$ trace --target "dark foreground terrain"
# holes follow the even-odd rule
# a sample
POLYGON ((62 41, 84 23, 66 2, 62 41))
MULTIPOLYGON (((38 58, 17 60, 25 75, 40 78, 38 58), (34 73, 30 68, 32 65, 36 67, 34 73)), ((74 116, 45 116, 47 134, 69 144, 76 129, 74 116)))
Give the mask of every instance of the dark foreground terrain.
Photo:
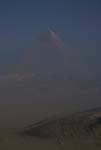
POLYGON ((25 128, 24 131, 20 132, 24 135, 27 135, 39 137, 49 138, 49 137, 53 138, 54 137, 60 139, 60 138, 69 137, 100 137, 101 135, 100 131, 101 129, 101 108, 95 108, 97 109, 93 109, 83 112, 81 112, 69 115, 61 116, 57 116, 43 120, 25 128))
POLYGON ((6 130, 4 134, 3 130, 0 135, 0 150, 49 150, 101 150, 101 108, 96 108, 98 109, 94 109, 83 112, 81 112, 62 117, 58 116, 47 119, 31 125, 19 130, 6 132, 6 130))
POLYGON ((72 138, 66 138, 62 139, 61 143, 56 140, 58 139, 53 138, 47 139, 49 138, 39 138, 32 136, 34 137, 28 136, 22 136, 14 134, 8 133, 10 134, 6 134, 0 135, 0 150, 101 150, 101 138, 96 137, 76 138, 78 137, 72 138))

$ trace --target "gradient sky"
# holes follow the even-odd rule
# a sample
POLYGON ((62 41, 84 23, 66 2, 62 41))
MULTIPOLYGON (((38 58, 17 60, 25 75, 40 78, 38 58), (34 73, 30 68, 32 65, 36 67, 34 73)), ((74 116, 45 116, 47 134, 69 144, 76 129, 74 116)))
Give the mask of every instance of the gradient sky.
POLYGON ((29 41, 35 37, 41 32, 45 30, 49 27, 53 30, 57 32, 62 38, 63 40, 74 39, 79 39, 88 40, 86 39, 100 40, 101 38, 101 4, 100 0, 8 0, 1 0, 0 3, 0 38, 1 44, 4 43, 4 45, 10 43, 15 42, 16 44, 20 42, 21 43, 25 41, 29 41))

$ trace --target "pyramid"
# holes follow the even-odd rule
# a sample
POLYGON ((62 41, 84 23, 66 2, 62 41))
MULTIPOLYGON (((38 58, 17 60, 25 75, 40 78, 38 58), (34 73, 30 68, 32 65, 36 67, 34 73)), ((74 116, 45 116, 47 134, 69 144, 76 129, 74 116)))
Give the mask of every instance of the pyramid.
POLYGON ((38 74, 36 73, 48 75, 51 74, 55 75, 58 74, 64 74, 64 57, 63 48, 64 50, 63 44, 59 38, 52 30, 48 29, 49 30, 45 32, 40 35, 39 36, 34 42, 31 48, 24 51, 23 57, 22 57, 18 66, 17 67, 17 72, 24 73, 33 73, 38 74))

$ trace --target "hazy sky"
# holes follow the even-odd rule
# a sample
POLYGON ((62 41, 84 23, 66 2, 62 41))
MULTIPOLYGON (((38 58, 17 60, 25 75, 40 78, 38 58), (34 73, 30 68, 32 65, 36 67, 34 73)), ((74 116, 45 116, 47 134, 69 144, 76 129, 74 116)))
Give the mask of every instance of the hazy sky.
MULTIPOLYGON (((7 59, 8 61, 9 59, 9 63, 12 63, 9 58, 13 59, 13 63, 17 57, 15 56, 19 54, 19 52, 20 48, 24 47, 24 50, 28 45, 28 49, 30 48, 29 47, 37 36, 45 31, 50 27, 51 29, 57 33, 64 42, 64 43, 68 48, 69 44, 76 50, 76 46, 79 46, 82 51, 80 52, 84 55, 92 55, 93 58, 91 62, 92 64, 92 61, 98 65, 100 59, 101 39, 101 4, 100 0, 1 0, 0 3, 0 66, 3 62, 1 61, 4 60, 5 67, 8 63, 7 59), (3 59, 6 58, 6 61, 3 59), (14 52, 16 51, 17 53, 14 52)), ((88 61, 92 59, 88 58, 88 61)))
POLYGON ((63 39, 64 40, 66 40, 70 38, 77 39, 97 39, 97 40, 101 39, 101 33, 100 35, 101 29, 101 4, 100 0, 1 0, 0 3, 0 43, 6 42, 7 43, 12 41, 15 42, 22 42, 25 40, 29 40, 33 38, 39 34, 41 32, 45 30, 49 27, 51 28, 59 34, 63 39))

